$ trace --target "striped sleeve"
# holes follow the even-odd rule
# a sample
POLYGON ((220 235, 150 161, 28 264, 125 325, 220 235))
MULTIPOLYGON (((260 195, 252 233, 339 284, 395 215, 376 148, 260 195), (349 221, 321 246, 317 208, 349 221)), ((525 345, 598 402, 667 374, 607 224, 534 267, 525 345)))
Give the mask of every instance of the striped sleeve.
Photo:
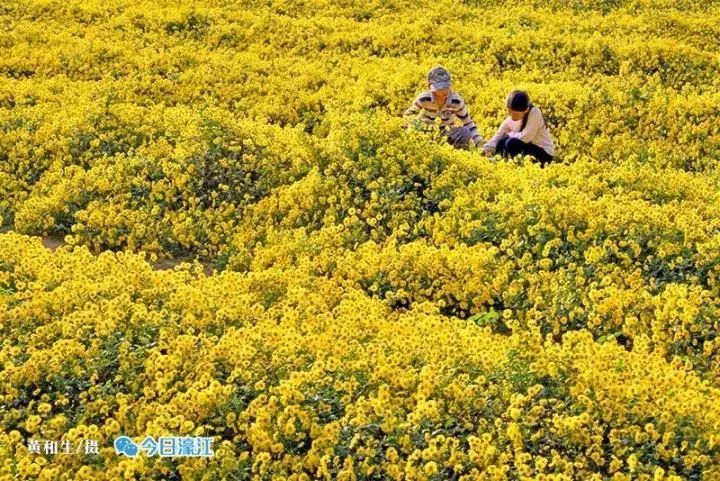
POLYGON ((409 108, 405 110, 404 116, 414 115, 420 112, 425 106, 425 104, 432 101, 431 92, 422 92, 417 95, 412 104, 409 108))
POLYGON ((453 99, 453 103, 456 107, 455 114, 461 121, 464 126, 468 128, 472 134, 472 138, 476 145, 482 141, 482 137, 479 135, 477 127, 474 121, 468 111, 467 106, 464 100, 461 96, 457 95, 457 97, 453 99))
POLYGON ((411 115, 415 115, 421 111, 422 107, 422 106, 419 100, 419 95, 410 106, 405 111, 403 115, 406 117, 411 115))
POLYGON ((435 118, 436 112, 430 105, 432 102, 432 96, 431 92, 427 91, 418 94, 411 105, 405 111, 403 115, 405 119, 406 128, 410 128, 414 120, 418 120, 423 124, 432 124, 435 118))

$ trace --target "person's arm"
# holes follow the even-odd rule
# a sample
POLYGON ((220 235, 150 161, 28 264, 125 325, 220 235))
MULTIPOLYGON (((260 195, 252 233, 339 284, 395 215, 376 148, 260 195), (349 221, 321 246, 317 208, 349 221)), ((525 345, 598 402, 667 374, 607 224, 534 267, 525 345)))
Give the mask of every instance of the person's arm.
POLYGON ((512 138, 516 138, 528 144, 536 135, 543 122, 542 114, 540 112, 538 108, 532 108, 528 113, 528 117, 526 126, 523 130, 516 132, 511 132, 508 136, 512 138))
POLYGON ((419 101, 417 97, 411 106, 406 109, 403 115, 403 117, 407 117, 417 115, 420 111, 422 108, 422 106, 419 101))
POLYGON ((458 108, 455 112, 455 114, 461 121, 464 127, 468 128, 472 135, 472 140, 476 146, 480 144, 483 140, 483 139, 479 134, 477 127, 474 121, 468 111, 467 106, 464 101, 460 96, 459 98, 460 102, 459 103, 458 108))
POLYGON ((424 93, 420 93, 422 94, 417 95, 412 104, 405 111, 403 115, 406 123, 406 127, 410 127, 411 123, 423 109, 422 101, 424 100, 424 93))
POLYGON ((487 141, 483 146, 483 149, 490 149, 494 151, 500 139, 510 131, 509 122, 510 117, 506 117, 496 132, 494 136, 487 141))

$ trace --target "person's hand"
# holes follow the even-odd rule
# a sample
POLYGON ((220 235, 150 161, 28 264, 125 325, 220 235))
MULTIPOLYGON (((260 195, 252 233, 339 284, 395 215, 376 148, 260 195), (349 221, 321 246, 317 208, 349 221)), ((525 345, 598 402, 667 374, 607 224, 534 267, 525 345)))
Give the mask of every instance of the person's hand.
POLYGON ((489 156, 493 155, 495 152, 495 147, 494 147, 486 145, 482 147, 482 150, 484 155, 489 156))

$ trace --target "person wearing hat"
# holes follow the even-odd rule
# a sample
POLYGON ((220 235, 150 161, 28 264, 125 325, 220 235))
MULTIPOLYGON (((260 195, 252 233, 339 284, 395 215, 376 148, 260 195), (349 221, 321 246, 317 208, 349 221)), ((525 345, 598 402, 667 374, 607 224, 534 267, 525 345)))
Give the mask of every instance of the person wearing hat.
POLYGON ((452 89, 451 77, 448 71, 442 66, 436 66, 427 74, 428 90, 417 95, 413 103, 404 113, 405 118, 412 116, 424 124, 433 124, 439 117, 442 133, 447 136, 448 142, 456 148, 467 149, 471 142, 476 146, 480 145, 483 141, 462 97, 452 89), (462 122, 462 126, 454 126, 458 118, 462 122))
POLYGON ((505 157, 513 157, 517 155, 530 155, 543 167, 554 159, 554 143, 548 132, 547 125, 539 108, 532 104, 527 93, 520 90, 514 90, 507 96, 506 105, 508 115, 492 138, 483 145, 483 152, 487 155, 498 153, 505 157))

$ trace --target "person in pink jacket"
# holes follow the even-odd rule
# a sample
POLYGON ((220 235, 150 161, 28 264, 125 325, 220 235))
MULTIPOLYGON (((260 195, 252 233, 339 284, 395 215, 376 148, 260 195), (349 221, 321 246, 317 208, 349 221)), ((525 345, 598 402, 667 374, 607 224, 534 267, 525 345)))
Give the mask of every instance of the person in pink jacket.
POLYGON ((554 143, 548 131, 547 126, 540 109, 532 104, 527 93, 516 89, 508 95, 506 103, 508 115, 502 123, 496 134, 483 145, 483 152, 487 155, 498 153, 505 157, 513 157, 517 155, 530 155, 543 166, 551 162, 554 158, 554 143))

